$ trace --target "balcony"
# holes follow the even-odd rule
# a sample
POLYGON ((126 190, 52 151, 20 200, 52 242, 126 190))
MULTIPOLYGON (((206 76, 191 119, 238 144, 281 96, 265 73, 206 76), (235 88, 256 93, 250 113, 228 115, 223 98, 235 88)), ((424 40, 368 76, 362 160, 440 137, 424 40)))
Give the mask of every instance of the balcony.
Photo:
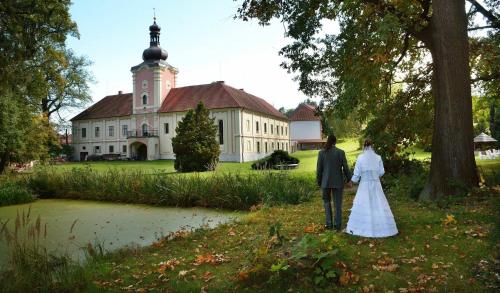
POLYGON ((151 130, 137 130, 127 131, 127 138, 132 138, 151 137, 158 137, 158 131, 157 129, 153 129, 151 130))

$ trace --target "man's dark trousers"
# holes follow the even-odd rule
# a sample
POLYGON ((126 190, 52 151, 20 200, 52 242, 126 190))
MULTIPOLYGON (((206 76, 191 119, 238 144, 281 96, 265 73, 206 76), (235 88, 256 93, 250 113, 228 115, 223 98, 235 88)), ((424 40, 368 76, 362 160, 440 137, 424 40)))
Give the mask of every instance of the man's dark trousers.
POLYGON ((336 229, 340 229, 342 221, 342 210, 343 192, 343 188, 322 188, 323 193, 322 197, 325 211, 326 221, 326 227, 332 227, 332 226, 336 229), (332 194, 333 196, 335 214, 334 225, 332 225, 332 206, 331 208, 332 194))

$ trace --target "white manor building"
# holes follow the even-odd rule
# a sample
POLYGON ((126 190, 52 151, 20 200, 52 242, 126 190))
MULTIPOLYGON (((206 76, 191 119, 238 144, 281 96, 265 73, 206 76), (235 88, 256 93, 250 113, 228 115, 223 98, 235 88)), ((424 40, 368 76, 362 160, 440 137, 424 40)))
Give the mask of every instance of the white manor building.
POLYGON ((285 116, 264 100, 239 89, 226 85, 222 80, 208 84, 180 87, 176 87, 176 78, 178 70, 166 62, 167 52, 159 47, 160 28, 155 22, 150 27, 150 47, 143 52, 143 62, 131 68, 133 80, 133 92, 107 96, 71 119, 73 136, 74 160, 85 160, 92 155, 110 155, 142 160, 175 159, 172 147, 172 138, 176 135, 175 130, 178 122, 182 120, 187 111, 196 107, 199 101, 203 102, 215 119, 219 130, 218 136, 221 152, 219 160, 241 162, 259 159, 278 149, 288 151, 290 147, 289 121, 285 116))

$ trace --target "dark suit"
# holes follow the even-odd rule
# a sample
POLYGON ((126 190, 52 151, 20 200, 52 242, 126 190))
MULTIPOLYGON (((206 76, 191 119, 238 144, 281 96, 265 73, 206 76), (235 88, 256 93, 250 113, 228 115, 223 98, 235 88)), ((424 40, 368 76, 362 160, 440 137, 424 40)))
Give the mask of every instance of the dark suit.
POLYGON ((334 225, 336 229, 341 229, 342 211, 342 203, 344 182, 344 178, 348 181, 350 180, 351 176, 344 151, 333 146, 327 150, 321 150, 318 155, 317 166, 317 183, 322 188, 324 205, 326 218, 326 226, 332 227, 331 193, 333 193, 335 209, 335 220, 334 225))

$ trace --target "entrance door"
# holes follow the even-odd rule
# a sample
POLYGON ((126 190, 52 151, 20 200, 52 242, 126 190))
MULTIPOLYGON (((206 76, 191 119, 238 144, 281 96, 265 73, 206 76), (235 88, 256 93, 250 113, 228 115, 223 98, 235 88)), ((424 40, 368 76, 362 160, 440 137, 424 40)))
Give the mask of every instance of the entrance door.
POLYGON ((88 154, 88 152, 80 152, 80 161, 86 161, 88 154))
POLYGON ((147 146, 144 144, 140 144, 137 148, 137 159, 140 160, 147 160, 147 146))

